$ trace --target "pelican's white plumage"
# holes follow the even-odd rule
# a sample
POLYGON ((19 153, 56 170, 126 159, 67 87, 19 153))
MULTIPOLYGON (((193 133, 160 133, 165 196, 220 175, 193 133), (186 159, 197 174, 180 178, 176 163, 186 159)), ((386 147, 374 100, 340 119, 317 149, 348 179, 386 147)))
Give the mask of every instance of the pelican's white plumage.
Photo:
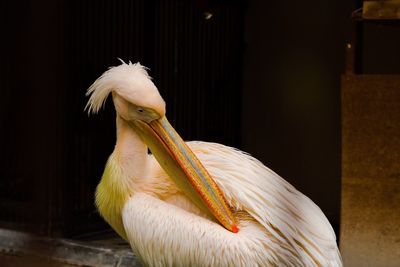
MULTIPOLYGON (((154 266, 342 266, 340 254, 337 247, 335 235, 328 221, 318 206, 279 176, 253 157, 236 149, 219 144, 202 142, 187 142, 189 146, 211 175, 224 194, 229 205, 238 219, 239 233, 233 233, 227 230, 193 204, 170 179, 153 155, 147 155, 147 147, 142 140, 124 121, 128 120, 129 114, 122 114, 127 110, 116 104, 117 114, 117 145, 107 164, 105 172, 97 190, 96 201, 99 211, 115 230, 131 244, 132 248, 146 266, 154 266)), ((112 68, 94 83, 88 92, 91 96, 88 106, 91 111, 97 112, 103 104, 108 94, 113 91, 114 104, 119 96, 131 104, 149 107, 160 112, 165 112, 165 104, 141 64, 124 64, 112 68)))

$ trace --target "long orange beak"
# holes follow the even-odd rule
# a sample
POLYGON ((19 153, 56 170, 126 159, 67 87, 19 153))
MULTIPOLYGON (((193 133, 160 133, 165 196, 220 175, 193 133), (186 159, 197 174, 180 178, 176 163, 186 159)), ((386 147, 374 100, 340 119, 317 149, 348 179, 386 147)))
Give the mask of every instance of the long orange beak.
POLYGON ((139 134, 143 140, 148 146, 161 166, 180 189, 189 198, 202 210, 206 213, 214 217, 227 229, 235 233, 238 232, 237 224, 233 215, 221 190, 198 159, 170 124, 165 116, 149 123, 138 121, 134 121, 130 124, 139 134))

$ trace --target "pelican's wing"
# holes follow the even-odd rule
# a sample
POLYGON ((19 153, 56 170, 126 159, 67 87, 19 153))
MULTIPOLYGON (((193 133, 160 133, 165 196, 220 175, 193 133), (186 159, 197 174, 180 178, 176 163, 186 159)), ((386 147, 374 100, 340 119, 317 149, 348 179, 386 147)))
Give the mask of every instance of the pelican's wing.
POLYGON ((297 251, 300 262, 304 262, 304 266, 342 266, 341 257, 337 247, 335 234, 326 217, 317 205, 274 172, 265 166, 261 162, 247 154, 236 149, 215 143, 197 142, 188 142, 189 145, 221 188, 231 206, 237 210, 244 210, 257 220, 267 231, 283 244, 290 246, 297 251))
POLYGON ((127 238, 134 252, 146 266, 188 266, 195 267, 216 266, 220 267, 277 266, 301 266, 300 262, 285 258, 289 253, 277 255, 273 251, 269 251, 264 248, 273 246, 262 228, 258 223, 250 221, 243 226, 240 232, 235 234, 228 231, 218 224, 203 217, 194 214, 149 194, 138 192, 129 198, 122 211, 122 219, 127 238))

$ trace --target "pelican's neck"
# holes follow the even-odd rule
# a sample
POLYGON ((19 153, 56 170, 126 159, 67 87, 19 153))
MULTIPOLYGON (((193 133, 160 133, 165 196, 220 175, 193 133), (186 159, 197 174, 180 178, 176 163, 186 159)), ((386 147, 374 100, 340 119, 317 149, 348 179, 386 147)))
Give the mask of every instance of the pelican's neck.
POLYGON ((148 149, 144 142, 140 138, 136 132, 129 126, 127 122, 117 115, 116 121, 117 133, 117 140, 116 145, 114 151, 114 155, 126 174, 127 173, 132 179, 139 178, 144 178, 145 173, 145 169, 147 165, 148 155, 148 149))
POLYGON ((100 213, 104 218, 114 229, 121 236, 126 239, 126 235, 123 224, 121 212, 127 200, 133 193, 138 186, 142 182, 141 179, 145 178, 146 169, 148 161, 147 147, 127 123, 117 115, 116 123, 117 125, 117 140, 115 148, 107 163, 101 180, 96 191, 96 204, 100 213))

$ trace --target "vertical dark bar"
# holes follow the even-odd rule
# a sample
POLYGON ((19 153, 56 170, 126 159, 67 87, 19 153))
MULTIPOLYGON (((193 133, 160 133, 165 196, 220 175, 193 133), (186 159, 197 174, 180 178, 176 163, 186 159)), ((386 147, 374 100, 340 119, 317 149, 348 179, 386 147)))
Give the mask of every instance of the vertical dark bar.
POLYGON ((357 74, 362 74, 363 72, 363 46, 364 26, 364 22, 362 21, 356 21, 355 24, 354 29, 355 27, 354 36, 355 34, 354 42, 354 46, 353 50, 354 56, 354 73, 357 74))
MULTIPOLYGON (((353 46, 354 58, 354 72, 355 74, 359 74, 363 73, 363 42, 364 24, 365 22, 361 19, 360 21, 356 21, 354 22, 353 31, 353 38, 354 42, 353 46)), ((363 7, 363 0, 357 0, 355 1, 356 7, 356 9, 359 9, 363 7)))

